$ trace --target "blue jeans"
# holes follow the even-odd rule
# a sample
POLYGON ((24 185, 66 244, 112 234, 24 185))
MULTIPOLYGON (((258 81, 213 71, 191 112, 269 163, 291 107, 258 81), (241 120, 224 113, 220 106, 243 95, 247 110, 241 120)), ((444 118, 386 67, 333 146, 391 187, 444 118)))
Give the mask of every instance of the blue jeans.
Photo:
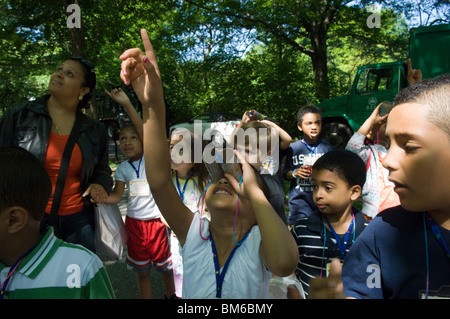
MULTIPOLYGON (((58 216, 58 232, 56 233, 58 237, 67 242, 81 245, 95 253, 95 234, 94 213, 89 208, 74 214, 63 216, 58 216)), ((50 215, 46 214, 40 226, 44 228, 48 226, 48 222, 50 215)))

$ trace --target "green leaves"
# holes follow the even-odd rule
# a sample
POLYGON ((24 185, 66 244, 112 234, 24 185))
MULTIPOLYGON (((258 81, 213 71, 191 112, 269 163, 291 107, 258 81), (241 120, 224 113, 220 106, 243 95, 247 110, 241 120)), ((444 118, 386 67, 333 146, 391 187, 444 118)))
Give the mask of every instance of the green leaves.
MULTIPOLYGON (((297 134, 295 115, 308 99, 315 104, 321 99, 346 93, 359 64, 405 59, 408 39, 407 26, 400 13, 406 9, 394 6, 411 2, 406 0, 390 1, 377 1, 388 6, 381 9, 381 29, 368 29, 365 22, 369 14, 363 1, 357 2, 321 0, 226 0, 222 1, 188 0, 141 1, 137 0, 77 0, 81 10, 82 30, 69 30, 66 25, 67 7, 73 0, 56 1, 0 0, 0 96, 0 111, 17 103, 45 93, 49 77, 59 63, 67 57, 80 53, 95 63, 97 75, 97 100, 104 99, 103 88, 110 89, 110 82, 121 85, 119 56, 126 48, 141 47, 140 28, 147 28, 159 61, 166 100, 169 106, 168 115, 169 124, 183 122, 202 112, 215 111, 228 111, 241 114, 246 110, 254 108, 278 121, 294 138, 297 134)), ((445 13, 448 7, 444 5, 440 9, 445 13)), ((433 4, 441 0, 428 0, 433 4)), ((413 5, 408 10, 416 10, 413 5)))

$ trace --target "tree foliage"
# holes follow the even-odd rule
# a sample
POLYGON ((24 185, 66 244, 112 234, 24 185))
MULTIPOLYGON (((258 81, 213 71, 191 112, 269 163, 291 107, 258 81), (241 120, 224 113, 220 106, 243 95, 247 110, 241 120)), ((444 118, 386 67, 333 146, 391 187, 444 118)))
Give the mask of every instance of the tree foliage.
POLYGON ((345 94, 359 65, 368 63, 403 60, 407 57, 408 29, 407 21, 411 21, 418 8, 429 15, 423 15, 422 23, 441 23, 449 21, 448 6, 441 0, 415 1, 402 0, 356 1, 307 0, 303 1, 285 0, 227 0, 223 1, 189 0, 144 1, 134 0, 13 0, 0 0, 0 46, 0 93, 2 98, 0 112, 16 103, 39 96, 46 91, 49 77, 58 64, 68 56, 81 55, 95 63, 98 81, 96 96, 98 102, 104 99, 103 89, 110 89, 112 84, 123 85, 119 79, 120 64, 119 55, 129 47, 141 47, 139 31, 142 27, 148 30, 159 61, 168 109, 169 124, 185 121, 197 114, 212 111, 230 111, 240 115, 246 110, 254 108, 270 116, 293 135, 297 134, 295 118, 297 111, 309 101, 315 103, 325 98, 345 94), (81 28, 68 28, 66 23, 69 13, 65 10, 73 2, 81 7, 81 28), (372 13, 367 10, 367 5, 376 3, 383 5, 377 9, 381 17, 381 28, 367 28, 366 18, 372 13), (438 7, 439 17, 431 8, 430 3, 438 7))

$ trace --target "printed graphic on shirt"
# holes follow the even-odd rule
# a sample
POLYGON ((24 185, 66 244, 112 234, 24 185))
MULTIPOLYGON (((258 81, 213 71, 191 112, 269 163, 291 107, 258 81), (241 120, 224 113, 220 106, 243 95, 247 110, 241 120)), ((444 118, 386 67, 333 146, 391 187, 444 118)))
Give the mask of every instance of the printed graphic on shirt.
MULTIPOLYGON (((296 168, 298 168, 305 165, 312 167, 317 159, 321 157, 324 153, 318 153, 314 154, 300 154, 292 156, 292 160, 293 164, 296 168)), ((311 179, 311 175, 309 178, 305 179, 298 177, 296 178, 297 184, 296 188, 301 190, 300 191, 308 192, 312 192, 311 179)))

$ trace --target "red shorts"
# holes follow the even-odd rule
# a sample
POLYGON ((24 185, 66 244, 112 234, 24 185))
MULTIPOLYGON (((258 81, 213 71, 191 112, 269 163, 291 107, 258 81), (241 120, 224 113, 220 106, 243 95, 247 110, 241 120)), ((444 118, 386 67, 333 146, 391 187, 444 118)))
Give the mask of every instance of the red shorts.
POLYGON ((149 270, 153 264, 156 270, 161 271, 167 271, 172 269, 171 253, 169 243, 169 236, 167 227, 162 223, 160 219, 142 220, 134 219, 126 216, 125 224, 129 234, 129 239, 127 243, 128 254, 127 259, 128 266, 137 271, 142 272, 149 270))

